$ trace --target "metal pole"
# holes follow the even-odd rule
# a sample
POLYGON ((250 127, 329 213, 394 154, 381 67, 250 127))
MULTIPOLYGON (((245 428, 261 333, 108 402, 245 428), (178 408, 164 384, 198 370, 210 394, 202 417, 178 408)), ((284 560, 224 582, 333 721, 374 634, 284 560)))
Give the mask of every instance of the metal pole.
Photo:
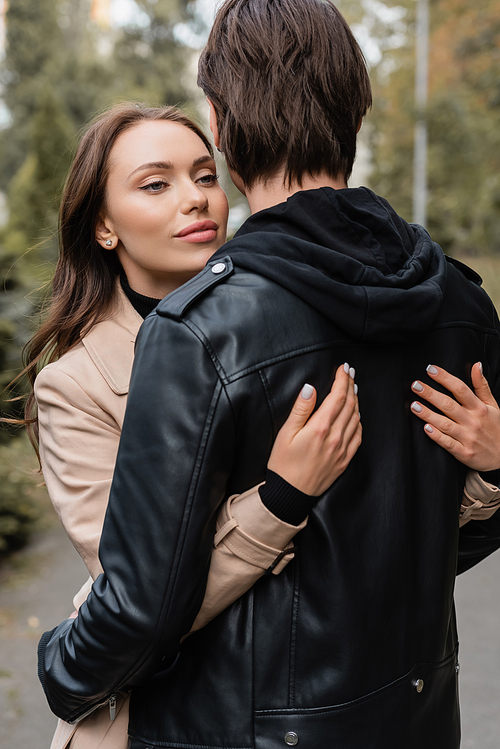
POLYGON ((426 111, 428 91, 428 59, 429 19, 428 0, 417 0, 417 8, 416 39, 415 52, 416 56, 415 67, 415 97, 416 119, 414 135, 413 203, 413 221, 422 225, 426 225, 427 205, 427 132, 426 111))

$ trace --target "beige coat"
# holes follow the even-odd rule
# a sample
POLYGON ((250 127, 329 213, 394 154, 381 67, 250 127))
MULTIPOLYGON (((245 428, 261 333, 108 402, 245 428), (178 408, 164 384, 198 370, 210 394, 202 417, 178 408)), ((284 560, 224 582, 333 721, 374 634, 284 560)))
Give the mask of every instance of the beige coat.
MULTIPOLYGON (((36 378, 35 387, 40 429, 40 453, 44 477, 50 497, 70 539, 85 563, 91 576, 74 598, 74 605, 77 610, 87 596, 93 580, 103 571, 97 554, 113 473, 126 404, 136 336, 142 321, 119 287, 115 307, 109 317, 95 326, 80 342, 56 362, 45 367, 36 378)), ((205 598, 192 630, 199 629, 250 588, 286 547, 291 546, 291 539, 305 524, 295 527, 281 521, 264 508, 256 487, 243 494, 230 498, 220 511, 205 598)), ((71 745, 71 749, 123 749, 127 748, 128 699, 120 698, 115 719, 111 723, 107 707, 99 709, 75 727, 59 721, 51 749, 62 749, 71 745)), ((282 559, 272 572, 277 575, 292 557, 292 552, 282 559)))
MULTIPOLYGON (((88 594, 92 583, 102 570, 98 556, 98 549, 125 410, 136 336, 142 321, 118 286, 115 307, 109 317, 95 326, 84 338, 58 361, 45 367, 36 379, 35 392, 38 405, 40 432, 40 452, 44 476, 50 497, 71 540, 87 566, 91 577, 75 597, 74 604, 77 610, 88 594)), ((192 630, 199 629, 251 587, 303 526, 291 526, 279 520, 265 508, 256 488, 230 499, 220 510, 205 598, 192 630)), ((98 749, 127 749, 128 699, 124 696, 118 700, 116 719, 111 723, 107 707, 99 709, 75 727, 59 721, 51 749, 98 749)), ((500 491, 482 481, 474 471, 468 473, 461 523, 475 517, 488 517, 500 503, 500 491)), ((273 571, 278 574, 294 554, 283 558, 273 571)))

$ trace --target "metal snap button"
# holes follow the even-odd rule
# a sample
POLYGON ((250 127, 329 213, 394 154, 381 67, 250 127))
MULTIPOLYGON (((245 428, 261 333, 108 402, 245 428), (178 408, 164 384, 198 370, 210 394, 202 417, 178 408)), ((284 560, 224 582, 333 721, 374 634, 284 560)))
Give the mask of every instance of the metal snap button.
POLYGON ((424 682, 422 679, 418 679, 413 682, 416 690, 419 695, 423 690, 424 686, 424 682))
POLYGON ((284 739, 285 743, 289 746, 293 746, 297 745, 299 740, 298 735, 294 732, 287 732, 285 735, 284 739))
POLYGON ((458 675, 460 671, 460 664, 458 661, 455 667, 456 674, 458 675))
POLYGON ((216 274, 220 274, 221 273, 226 269, 226 265, 223 263, 216 263, 212 268, 212 273, 216 274))

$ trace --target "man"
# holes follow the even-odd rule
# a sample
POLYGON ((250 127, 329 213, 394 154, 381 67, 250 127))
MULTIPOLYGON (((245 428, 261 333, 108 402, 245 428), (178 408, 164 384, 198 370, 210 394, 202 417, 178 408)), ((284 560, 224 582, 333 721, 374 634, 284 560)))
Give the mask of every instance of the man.
POLYGON ((199 82, 210 102, 213 137, 225 156, 234 181, 246 193, 253 215, 199 276, 166 298, 144 323, 138 345, 126 419, 101 547, 103 570, 78 617, 44 636, 41 645, 41 674, 52 709, 66 720, 76 719, 120 690, 132 688, 130 731, 133 749, 160 747, 271 749, 294 745, 340 749, 457 749, 460 739, 457 682, 458 666, 453 591, 456 568, 471 566, 500 545, 500 521, 473 522, 459 540, 458 518, 465 468, 427 437, 409 409, 410 384, 433 361, 465 379, 468 362, 483 361, 486 377, 497 384, 500 373, 500 346, 496 314, 471 273, 448 261, 422 228, 408 226, 385 202, 366 189, 347 189, 360 123, 372 100, 363 56, 338 10, 324 0, 229 0, 221 7, 200 63, 199 82), (217 507, 227 494, 262 481, 272 440, 303 381, 316 385, 320 399, 328 392, 334 367, 345 360, 356 366, 365 439, 352 464, 320 501, 297 540, 297 556, 277 578, 266 577, 203 630, 178 645, 197 614, 203 596, 217 507))

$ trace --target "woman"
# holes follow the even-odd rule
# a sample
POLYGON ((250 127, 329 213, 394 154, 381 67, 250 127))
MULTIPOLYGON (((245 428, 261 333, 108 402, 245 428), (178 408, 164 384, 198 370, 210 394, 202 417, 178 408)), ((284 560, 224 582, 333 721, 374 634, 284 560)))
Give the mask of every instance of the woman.
MULTIPOLYGON (((87 566, 92 580, 101 572, 98 547, 124 414, 135 337, 144 316, 151 312, 161 298, 199 272, 216 249, 226 240, 227 200, 217 181, 211 147, 202 132, 188 118, 173 108, 152 109, 123 104, 98 118, 83 137, 67 182, 61 204, 61 252, 53 283, 53 297, 48 317, 29 345, 27 363, 32 382, 39 364, 50 361, 37 377, 27 408, 39 446, 41 463, 49 494, 69 536, 87 566), (32 414, 36 399, 38 416, 32 414)), ((348 366, 339 368, 331 395, 303 429, 315 405, 314 388, 306 385, 277 441, 269 462, 270 480, 258 495, 257 487, 236 498, 231 498, 221 510, 205 601, 192 629, 198 629, 251 586, 269 567, 277 575, 294 554, 282 555, 292 538, 305 524, 309 507, 346 467, 360 443, 361 433, 353 376, 348 366), (334 425, 328 438, 314 439, 314 426, 323 434, 321 418, 334 425)), ((59 723, 52 747, 127 746, 127 701, 121 698, 109 708, 102 708, 74 727, 59 723)), ((90 580, 75 597, 75 609, 82 604, 90 588, 90 580)))
MULTIPOLYGON (((225 239, 227 201, 217 182, 211 148, 204 136, 192 122, 173 108, 149 109, 126 105, 115 108, 96 120, 82 140, 64 192, 61 207, 61 255, 54 281, 54 297, 47 320, 30 344, 28 360, 31 375, 46 357, 51 363, 37 376, 34 392, 38 405, 41 461, 49 493, 67 531, 94 579, 101 571, 97 552, 125 407, 135 336, 144 316, 153 310, 158 300, 196 274, 225 239)), ((279 433, 269 462, 270 480, 261 491, 263 503, 256 488, 228 501, 220 512, 206 595, 193 629, 199 628, 249 588, 278 559, 274 573, 278 573, 293 555, 280 557, 293 535, 303 526, 314 496, 320 495, 344 470, 359 445, 361 433, 353 379, 340 367, 330 396, 310 420, 316 394, 306 385, 287 423, 279 433), (331 428, 321 431, 328 439, 315 437, 315 426, 326 422, 331 428)), ((52 747, 123 747, 127 745, 127 702, 121 699, 110 707, 116 718, 112 723, 107 705, 73 728, 60 722, 52 747)), ((76 609, 84 600, 89 588, 88 583, 75 599, 76 609)))

